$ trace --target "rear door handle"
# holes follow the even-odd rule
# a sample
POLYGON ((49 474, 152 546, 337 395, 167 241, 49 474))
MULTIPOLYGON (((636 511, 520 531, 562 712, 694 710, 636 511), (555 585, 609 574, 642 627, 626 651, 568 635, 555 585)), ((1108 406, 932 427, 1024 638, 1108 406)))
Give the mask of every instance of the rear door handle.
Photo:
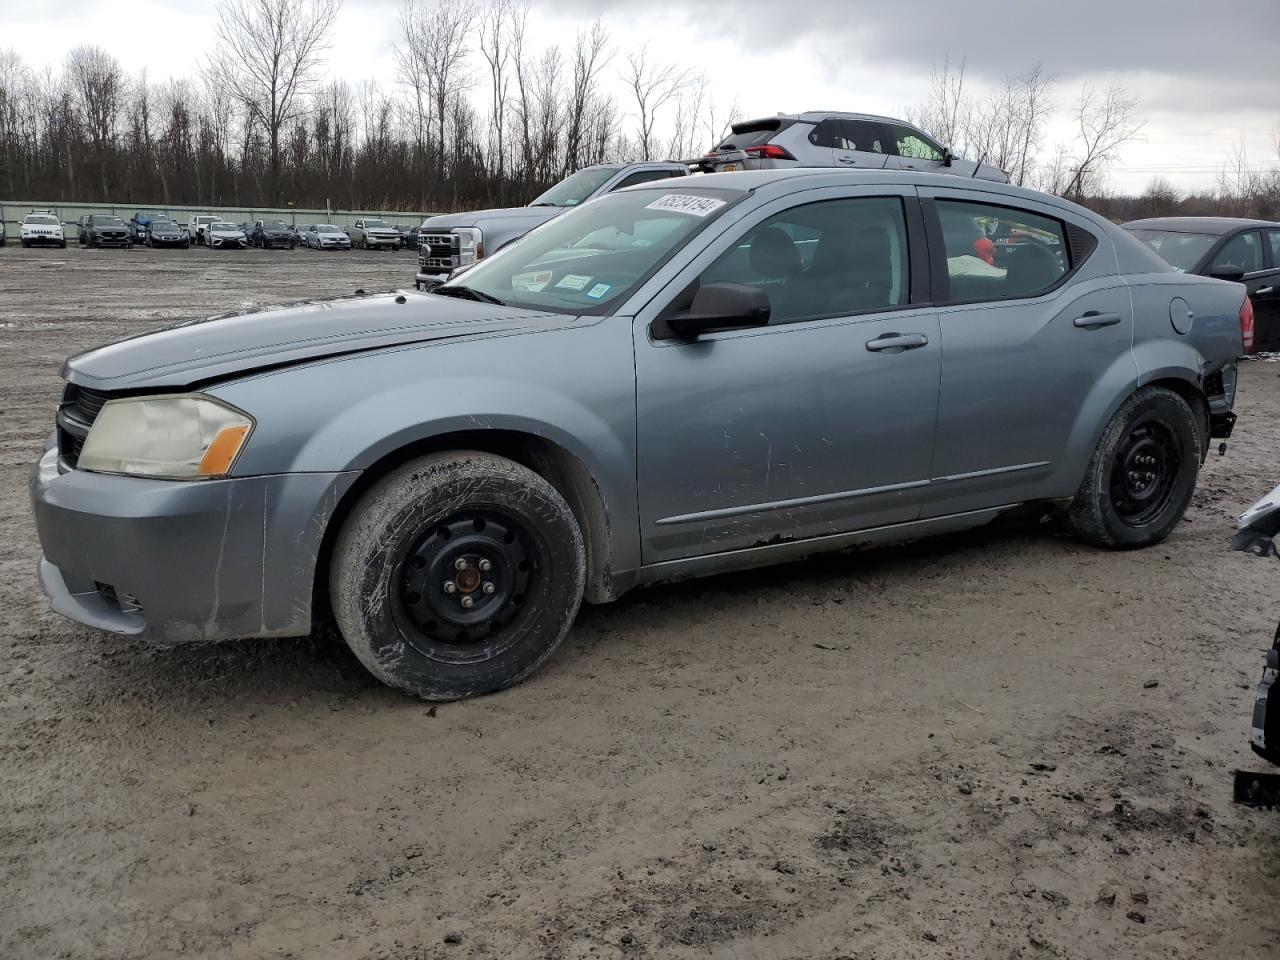
POLYGON ((1268 296, 1274 293, 1274 287, 1270 286, 1262 287, 1253 292, 1253 296, 1268 296))
POLYGON ((838 162, 845 164, 856 164, 856 159, 851 157, 838 155, 836 158, 838 162))
POLYGON ((1073 320, 1074 327, 1090 330, 1094 330, 1109 326, 1120 324, 1123 319, 1121 315, 1116 313, 1100 313, 1093 310, 1073 320))
POLYGON ((918 333, 905 334, 887 333, 865 342, 866 350, 873 352, 892 352, 896 353, 926 346, 929 341, 926 335, 918 333))

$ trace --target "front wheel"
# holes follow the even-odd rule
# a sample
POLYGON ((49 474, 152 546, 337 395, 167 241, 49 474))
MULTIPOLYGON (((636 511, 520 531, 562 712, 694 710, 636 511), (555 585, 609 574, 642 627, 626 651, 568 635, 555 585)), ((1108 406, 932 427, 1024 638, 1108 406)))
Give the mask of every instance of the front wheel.
POLYGON ((1131 549, 1149 546, 1164 540, 1182 518, 1193 494, 1204 449, 1202 435, 1204 427, 1188 403, 1174 391, 1157 385, 1141 388, 1122 405, 1107 426, 1093 454, 1083 482, 1067 514, 1067 527, 1076 537, 1094 545, 1112 549, 1131 549))
POLYGON ((428 456, 412 461, 377 481, 359 500, 338 534, 329 571, 330 597, 337 625, 356 656, 381 681, 424 699, 447 700, 492 692, 514 685, 535 671, 553 652, 569 630, 582 598, 585 579, 585 554, 580 527, 564 499, 543 477, 510 460, 484 453, 463 451, 428 456))

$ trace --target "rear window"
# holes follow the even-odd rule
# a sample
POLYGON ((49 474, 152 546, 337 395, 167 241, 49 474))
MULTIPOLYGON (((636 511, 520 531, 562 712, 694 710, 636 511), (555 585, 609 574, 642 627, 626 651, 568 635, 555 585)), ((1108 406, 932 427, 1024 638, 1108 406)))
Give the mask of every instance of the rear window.
POLYGON ((794 121, 772 118, 760 120, 750 121, 731 125, 730 136, 717 147, 718 150, 739 150, 768 143, 777 134, 791 125, 794 121))

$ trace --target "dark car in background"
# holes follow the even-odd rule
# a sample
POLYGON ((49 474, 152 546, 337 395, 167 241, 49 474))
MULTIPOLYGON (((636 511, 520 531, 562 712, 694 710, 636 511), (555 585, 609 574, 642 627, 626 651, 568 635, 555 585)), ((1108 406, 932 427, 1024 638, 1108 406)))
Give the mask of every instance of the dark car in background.
POLYGON ((128 227, 119 217, 106 215, 92 215, 87 218, 79 241, 87 247, 119 247, 126 248, 132 245, 128 227))
POLYGON ((298 242, 291 228, 286 224, 278 220, 265 219, 253 221, 246 232, 250 245, 265 249, 275 247, 293 249, 298 242))
POLYGON ((1254 318, 1254 349, 1260 351, 1280 351, 1280 222, 1219 217, 1172 217, 1132 221, 1122 226, 1178 270, 1187 273, 1244 283, 1253 308, 1254 318))
POLYGON ((172 217, 167 213, 156 211, 138 211, 131 217, 128 223, 128 228, 132 242, 139 244, 146 243, 150 226, 153 221, 165 221, 172 222, 172 217))
POLYGON ((148 247, 159 248, 163 247, 189 249, 191 244, 187 231, 171 220, 153 220, 148 225, 145 243, 148 247))

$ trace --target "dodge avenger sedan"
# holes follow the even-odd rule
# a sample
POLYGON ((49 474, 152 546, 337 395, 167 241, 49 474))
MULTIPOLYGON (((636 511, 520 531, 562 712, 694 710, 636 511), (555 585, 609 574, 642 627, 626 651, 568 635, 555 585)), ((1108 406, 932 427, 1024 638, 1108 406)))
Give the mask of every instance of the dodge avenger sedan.
POLYGON ((1160 542, 1183 517, 1211 438, 1230 433, 1238 359, 1253 330, 1242 285, 1180 273, 1106 219, 1063 200, 1003 184, 921 173, 796 170, 733 173, 640 185, 583 204, 429 292, 360 296, 193 322, 89 351, 65 363, 65 391, 31 489, 43 555, 38 574, 55 610, 93 627, 167 641, 302 635, 330 617, 364 665, 385 682, 429 700, 497 691, 536 671, 566 635, 581 601, 606 602, 639 585, 976 527, 1015 509, 1060 518, 1077 538, 1103 548, 1137 548, 1160 542))

